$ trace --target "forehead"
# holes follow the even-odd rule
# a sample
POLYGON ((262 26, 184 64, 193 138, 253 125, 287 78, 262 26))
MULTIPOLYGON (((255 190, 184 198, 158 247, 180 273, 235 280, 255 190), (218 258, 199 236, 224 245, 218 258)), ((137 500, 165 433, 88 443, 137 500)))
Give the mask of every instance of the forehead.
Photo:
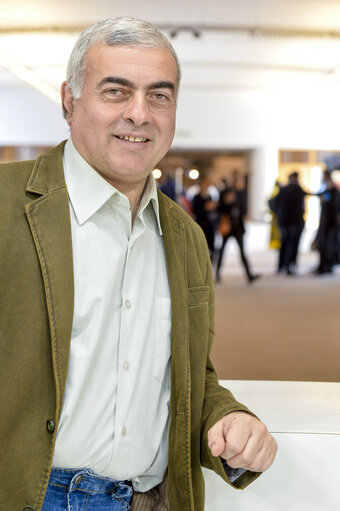
POLYGON ((94 79, 99 81, 105 77, 110 76, 118 76, 121 78, 126 78, 134 82, 148 82, 169 81, 177 85, 177 67, 174 57, 168 48, 147 49, 139 47, 122 45, 111 46, 101 43, 97 43, 91 47, 87 55, 85 63, 85 81, 94 79))

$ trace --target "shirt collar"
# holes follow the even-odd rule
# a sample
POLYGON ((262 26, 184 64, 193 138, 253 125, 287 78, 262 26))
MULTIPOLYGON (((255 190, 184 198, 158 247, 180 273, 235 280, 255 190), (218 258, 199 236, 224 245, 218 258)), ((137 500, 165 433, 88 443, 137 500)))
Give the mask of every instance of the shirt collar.
POLYGON ((147 181, 145 189, 143 194, 138 212, 138 215, 141 215, 151 202, 158 227, 159 233, 162 237, 162 230, 160 220, 159 209, 159 205, 156 181, 152 173, 151 173, 147 181))
MULTIPOLYGON (((69 198, 80 226, 84 223, 104 205, 109 199, 115 195, 123 195, 118 190, 107 181, 95 170, 86 161, 80 154, 75 147, 70 137, 64 146, 63 160, 65 179, 68 191, 69 198)), ((141 215, 151 202, 153 209, 160 235, 162 235, 162 231, 160 222, 158 198, 156 181, 152 173, 148 179, 142 198, 140 206, 137 215, 141 215)))

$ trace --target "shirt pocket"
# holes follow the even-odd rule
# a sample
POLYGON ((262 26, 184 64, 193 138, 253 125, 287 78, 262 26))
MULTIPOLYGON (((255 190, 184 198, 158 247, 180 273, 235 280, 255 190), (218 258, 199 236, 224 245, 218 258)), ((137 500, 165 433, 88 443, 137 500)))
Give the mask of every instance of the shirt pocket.
POLYGON ((153 377, 157 380, 162 383, 170 368, 171 344, 171 299, 163 297, 156 297, 156 326, 155 345, 155 349, 153 377))

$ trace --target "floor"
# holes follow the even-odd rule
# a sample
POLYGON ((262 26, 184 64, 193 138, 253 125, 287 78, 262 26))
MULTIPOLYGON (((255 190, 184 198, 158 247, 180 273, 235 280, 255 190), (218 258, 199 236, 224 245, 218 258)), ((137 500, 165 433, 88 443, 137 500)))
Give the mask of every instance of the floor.
POLYGON ((262 274, 261 278, 250 285, 246 282, 240 261, 236 244, 231 240, 224 257, 222 272, 222 281, 216 285, 216 338, 212 353, 212 358, 220 379, 315 381, 335 382, 340 381, 340 326, 339 318, 340 290, 340 267, 331 275, 315 277, 311 272, 317 264, 317 253, 309 251, 312 233, 306 232, 302 241, 302 249, 299 259, 299 274, 294 277, 275 274, 277 252, 268 250, 269 225, 250 223, 247 227, 246 242, 247 252, 254 272, 262 274))

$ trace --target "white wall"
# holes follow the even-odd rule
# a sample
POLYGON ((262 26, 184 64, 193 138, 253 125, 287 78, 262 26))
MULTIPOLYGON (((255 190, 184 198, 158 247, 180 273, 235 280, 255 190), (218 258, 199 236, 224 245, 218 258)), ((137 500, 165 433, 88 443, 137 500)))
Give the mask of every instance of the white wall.
POLYGON ((66 122, 62 116, 61 107, 50 100, 31 87, 25 84, 17 79, 9 86, 1 89, 0 98, 0 145, 4 146, 9 145, 19 146, 54 145, 68 136, 68 127, 66 122))
POLYGON ((340 115, 340 89, 334 86, 329 86, 318 89, 303 89, 286 93, 280 92, 253 91, 193 90, 184 87, 180 92, 178 111, 178 131, 175 141, 175 146, 231 148, 249 148, 273 145, 283 148, 320 149, 340 149, 340 132, 338 120, 340 115))

